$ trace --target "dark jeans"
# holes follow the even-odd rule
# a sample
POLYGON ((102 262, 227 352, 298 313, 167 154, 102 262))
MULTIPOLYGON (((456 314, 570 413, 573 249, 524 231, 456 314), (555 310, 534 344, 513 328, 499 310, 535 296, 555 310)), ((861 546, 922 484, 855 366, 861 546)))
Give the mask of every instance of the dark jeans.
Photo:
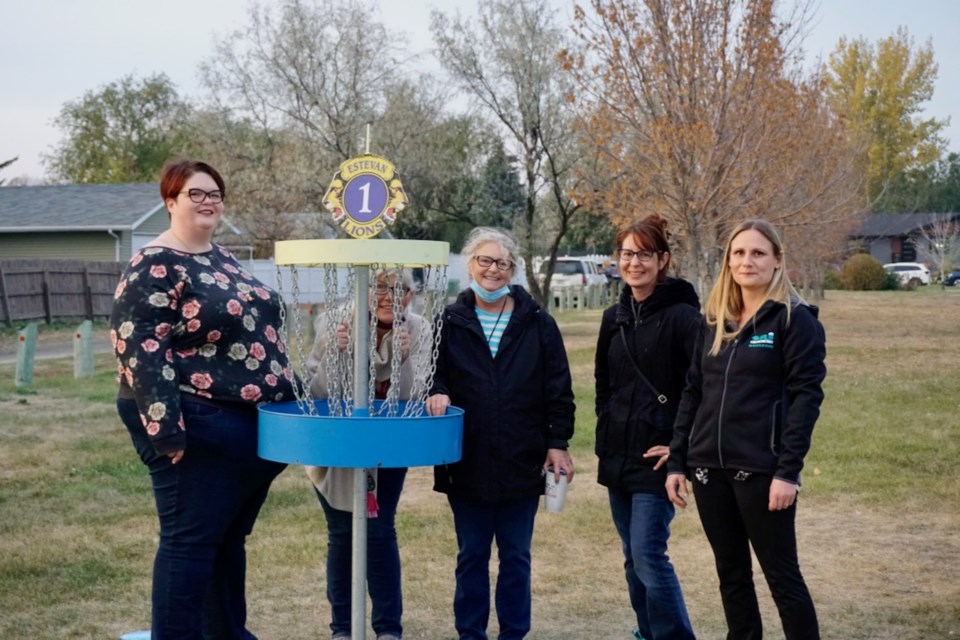
POLYGON ((813 640, 819 638, 818 623, 813 602, 799 569, 795 529, 796 502, 788 510, 768 511, 768 497, 772 476, 753 474, 744 480, 734 479, 737 471, 708 469, 705 482, 694 473, 693 488, 702 525, 714 552, 722 600, 728 627, 728 640, 753 640, 762 638, 762 624, 753 579, 750 549, 752 545, 778 609, 786 640, 813 640))
POLYGON ((454 605, 455 625, 461 640, 485 640, 490 608, 489 565, 492 541, 496 540, 499 559, 499 568, 495 596, 495 603, 500 631, 498 640, 518 640, 524 638, 531 628, 531 544, 535 517, 539 503, 539 497, 499 502, 480 502, 460 500, 447 496, 453 512, 459 549, 457 559, 454 605))
POLYGON ((639 631, 645 640, 692 640, 694 636, 678 578, 667 554, 667 543, 670 533, 670 524, 676 511, 665 495, 646 493, 626 493, 608 489, 609 498, 613 520, 621 539, 625 560, 624 567, 631 604, 635 612, 639 631))
POLYGON ((156 453, 146 433, 134 400, 117 399, 118 412, 130 434, 136 451, 150 472, 160 526, 159 544, 154 564, 152 595, 152 640, 250 640, 256 637, 246 629, 245 574, 246 567, 245 538, 250 533, 273 480, 286 466, 257 457, 257 413, 223 409, 183 399, 182 410, 186 427, 186 445, 184 457, 174 466, 167 456, 156 453))
MULTIPOLYGON (((401 565, 395 525, 395 516, 407 469, 403 468, 382 468, 377 471, 377 502, 379 507, 377 517, 367 520, 367 585, 372 603, 371 626, 378 636, 388 634, 402 636, 402 610, 401 565)), ((324 512, 328 530, 328 547, 326 564, 327 578, 327 596, 332 612, 331 629, 334 637, 351 635, 352 579, 352 512, 334 509, 317 490, 317 495, 324 512)))

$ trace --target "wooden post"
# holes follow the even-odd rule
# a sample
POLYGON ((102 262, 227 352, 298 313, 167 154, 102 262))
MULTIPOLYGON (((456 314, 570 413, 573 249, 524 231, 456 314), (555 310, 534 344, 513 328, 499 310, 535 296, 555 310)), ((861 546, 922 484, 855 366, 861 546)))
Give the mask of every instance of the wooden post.
POLYGON ((15 381, 15 386, 27 386, 32 384, 33 378, 34 361, 38 329, 36 323, 31 323, 18 333, 18 348, 15 381))
POLYGON ((90 283, 89 267, 85 264, 82 274, 82 284, 84 295, 84 304, 85 318, 93 321, 93 300, 92 289, 90 283))
POLYGON ((0 293, 2 293, 2 298, 0 298, 0 302, 2 302, 3 317, 8 326, 12 326, 13 322, 11 315, 10 306, 7 289, 6 276, 1 266, 0 268, 0 293))
POLYGON ((92 322, 91 320, 85 320, 79 326, 74 335, 74 378, 89 377, 94 375, 94 356, 92 322))
POLYGON ((47 325, 51 325, 53 321, 52 312, 52 306, 49 277, 49 272, 45 269, 42 274, 42 288, 44 311, 47 325))

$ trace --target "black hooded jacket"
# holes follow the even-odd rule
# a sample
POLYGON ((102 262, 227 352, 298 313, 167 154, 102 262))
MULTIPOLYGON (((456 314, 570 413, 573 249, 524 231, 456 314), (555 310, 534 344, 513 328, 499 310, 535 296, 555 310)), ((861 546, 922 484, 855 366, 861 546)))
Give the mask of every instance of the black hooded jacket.
POLYGON ((797 484, 823 398, 822 383, 825 377, 825 337, 816 307, 794 303, 788 324, 786 304, 768 300, 759 309, 751 322, 734 340, 724 343, 716 357, 708 354, 715 332, 704 323, 675 424, 668 473, 687 473, 690 468, 721 468, 766 474, 797 484))
POLYGON ((595 367, 597 428, 596 453, 599 459, 598 482, 607 487, 629 493, 665 493, 665 467, 652 471, 658 458, 643 459, 643 454, 652 446, 670 444, 673 421, 678 408, 685 379, 699 333, 699 300, 691 284, 683 280, 669 278, 656 286, 652 294, 641 303, 634 302, 630 288, 625 286, 619 301, 604 312, 597 344, 595 367), (661 404, 653 391, 638 375, 634 361, 658 393, 666 397, 666 403, 661 404))
POLYGON ((575 408, 570 371, 562 338, 554 319, 521 287, 510 286, 515 305, 502 337, 496 357, 492 356, 475 311, 475 293, 468 289, 444 310, 438 359, 431 394, 442 393, 449 396, 452 405, 465 410, 462 458, 459 462, 435 467, 435 490, 466 500, 498 501, 537 496, 544 492, 543 466, 548 448, 566 449, 574 430, 575 408))

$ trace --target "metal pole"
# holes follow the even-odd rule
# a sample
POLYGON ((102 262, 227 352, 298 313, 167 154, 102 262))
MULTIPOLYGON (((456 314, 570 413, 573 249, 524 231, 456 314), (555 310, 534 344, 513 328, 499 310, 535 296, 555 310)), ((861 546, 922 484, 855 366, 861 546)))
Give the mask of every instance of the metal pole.
MULTIPOLYGON (((367 523, 366 497, 367 493, 367 469, 355 468, 354 473, 352 573, 351 626, 351 639, 356 640, 366 640, 366 625, 367 523)), ((354 331, 354 387, 353 391, 354 403, 354 416, 369 416, 368 397, 369 365, 367 357, 369 349, 370 330, 369 309, 369 269, 365 264, 356 267, 355 311, 353 323, 354 331)))

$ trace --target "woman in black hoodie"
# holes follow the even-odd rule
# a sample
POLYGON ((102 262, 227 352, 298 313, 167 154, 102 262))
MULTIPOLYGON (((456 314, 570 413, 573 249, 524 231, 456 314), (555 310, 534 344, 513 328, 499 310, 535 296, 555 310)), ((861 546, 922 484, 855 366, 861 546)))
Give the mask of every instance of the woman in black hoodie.
POLYGON ((749 220, 735 227, 726 245, 721 271, 707 302, 703 334, 688 377, 675 424, 668 465, 667 492, 674 504, 684 507, 688 496, 685 477, 692 473, 699 516, 715 556, 729 639, 762 638, 762 624, 752 576, 750 546, 754 549, 778 609, 787 640, 820 638, 814 605, 799 569, 795 529, 796 504, 801 472, 823 396, 825 336, 815 308, 803 303, 787 276, 782 244, 773 226, 765 220, 749 220))
POLYGON ((622 542, 628 591, 638 624, 635 636, 650 640, 694 638, 678 579, 667 554, 667 542, 675 510, 665 491, 667 449, 686 374, 694 351, 700 319, 698 296, 687 281, 666 277, 670 259, 665 220, 655 214, 634 222, 619 231, 616 238, 620 272, 625 286, 619 301, 604 312, 599 335, 595 362, 597 428, 596 451, 599 458, 598 482, 607 487, 613 520, 622 542))

